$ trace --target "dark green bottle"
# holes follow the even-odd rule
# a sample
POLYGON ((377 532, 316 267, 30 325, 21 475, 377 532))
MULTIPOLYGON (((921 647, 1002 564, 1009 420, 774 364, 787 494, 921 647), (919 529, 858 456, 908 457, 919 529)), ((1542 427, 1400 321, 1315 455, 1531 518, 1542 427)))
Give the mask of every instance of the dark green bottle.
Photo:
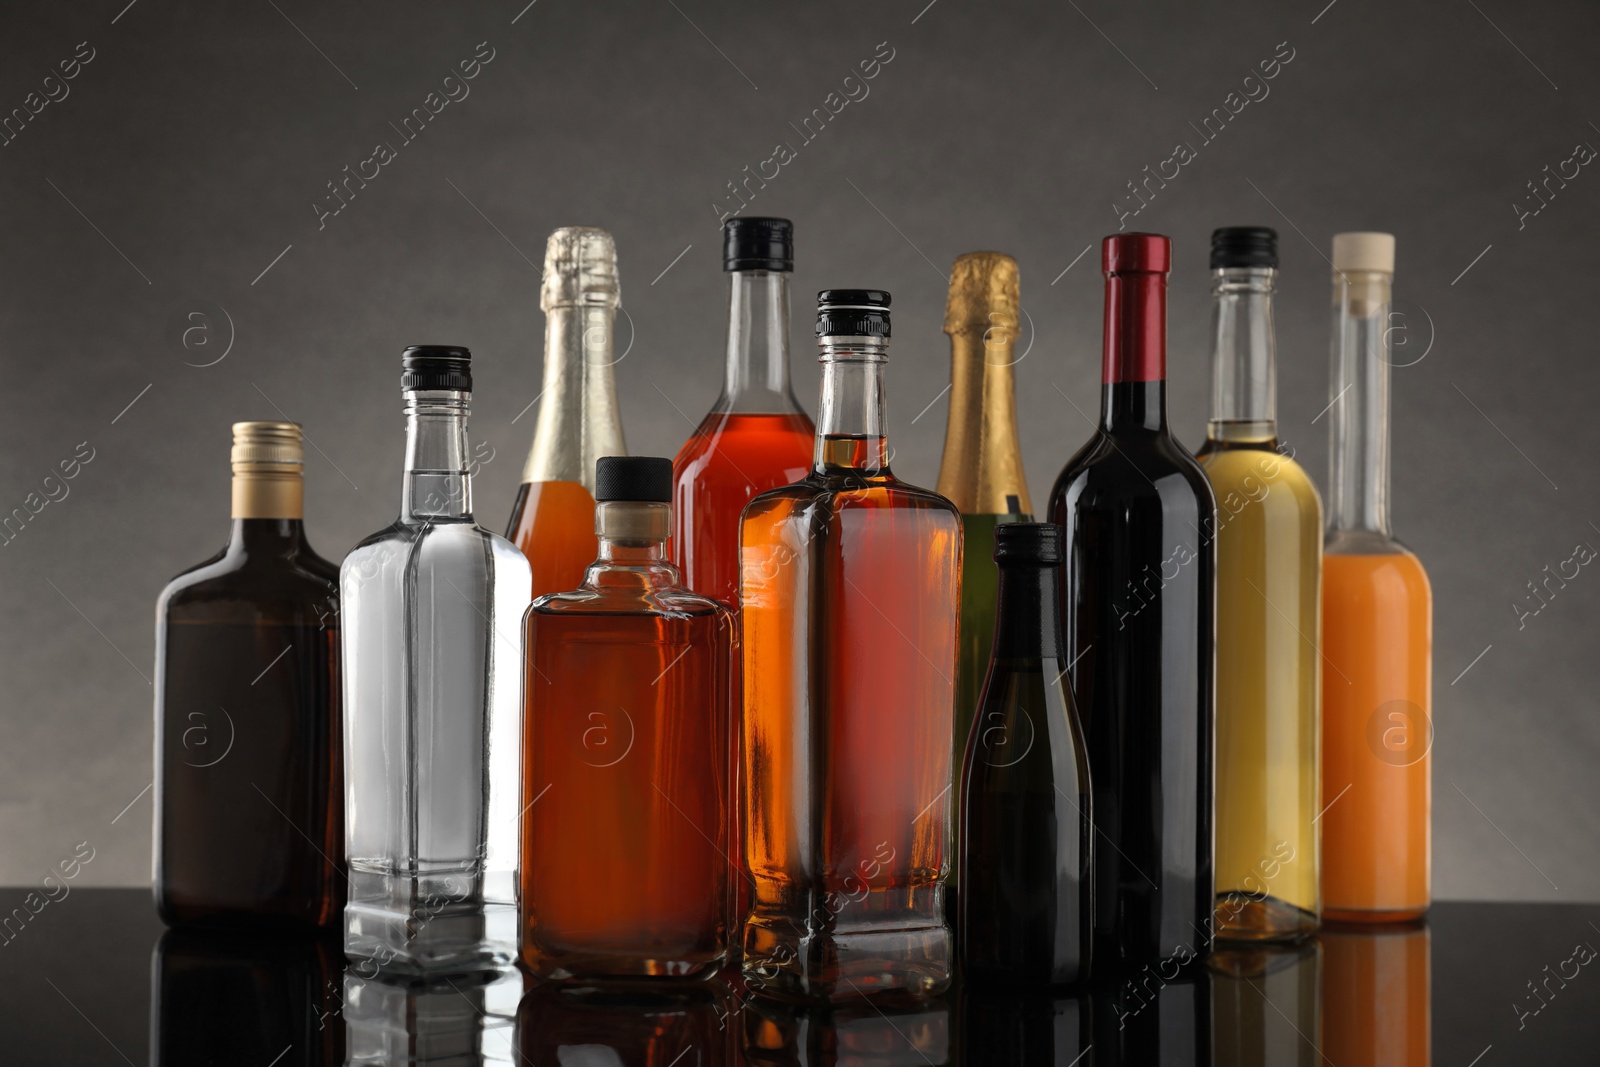
POLYGON ((994 641, 988 672, 967 744, 962 773, 960 879, 957 897, 958 947, 966 980, 975 984, 1067 985, 1083 981, 1089 972, 1092 914, 1090 777, 1083 736, 1066 675, 1065 648, 1059 621, 1059 570, 1063 557, 1063 532, 1052 523, 999 524, 993 554, 1000 575, 994 641))

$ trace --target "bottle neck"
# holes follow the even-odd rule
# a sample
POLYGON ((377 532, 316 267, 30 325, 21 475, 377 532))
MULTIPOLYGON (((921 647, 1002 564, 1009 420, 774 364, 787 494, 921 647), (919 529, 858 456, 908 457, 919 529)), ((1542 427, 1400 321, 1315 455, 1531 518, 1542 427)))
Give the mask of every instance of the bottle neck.
POLYGON ((470 393, 445 390, 406 391, 407 445, 401 511, 402 522, 471 521, 472 507, 466 424, 469 409, 470 393))
POLYGON ((1110 273, 1106 280, 1103 355, 1102 428, 1108 431, 1140 429, 1156 432, 1166 429, 1165 377, 1166 373, 1166 274, 1149 272, 1110 273))
POLYGON ((288 557, 295 555, 305 546, 303 521, 299 518, 243 518, 235 516, 232 523, 227 554, 231 556, 238 555, 288 557))
POLYGON ((1361 531, 1391 537, 1388 502, 1390 461, 1389 420, 1389 351, 1388 330, 1392 277, 1388 273, 1351 271, 1334 276, 1335 319, 1332 344, 1329 528, 1330 532, 1361 531))
POLYGON ((760 413, 786 413, 800 410, 790 383, 789 330, 790 326, 789 273, 779 271, 751 270, 728 272, 730 289, 725 376, 722 395, 716 408, 720 411, 760 413))
POLYGON ((595 460, 605 455, 626 455, 614 381, 616 301, 611 298, 592 303, 555 305, 546 309, 544 374, 532 446, 523 474, 522 482, 565 481, 581 483, 593 492, 595 460))
POLYGON ((886 409, 883 376, 887 355, 887 339, 866 337, 829 337, 821 339, 822 383, 813 470, 833 474, 845 469, 873 475, 888 475, 889 457, 886 435, 886 409))
POLYGON ((600 544, 598 558, 587 568, 584 585, 593 588, 631 588, 643 591, 654 591, 681 586, 681 573, 668 559, 667 544, 671 523, 671 506, 664 503, 629 501, 607 501, 596 506, 595 530, 600 544))
POLYGON ((1014 310, 990 311, 994 325, 971 324, 948 330, 952 348, 952 379, 946 437, 936 490, 966 514, 1028 515, 1033 511, 1023 470, 1016 415, 1014 381, 1016 318, 1014 310))
POLYGON ((1217 269, 1213 273, 1214 312, 1213 319, 1213 401, 1207 436, 1219 442, 1262 443, 1276 440, 1276 368, 1273 299, 1276 271, 1271 267, 1217 269))
POLYGON ((996 659, 1049 659, 1064 660, 1064 641, 1060 626, 1058 606, 1060 576, 1056 567, 1032 562, 1011 561, 999 564, 999 578, 992 657, 996 659))

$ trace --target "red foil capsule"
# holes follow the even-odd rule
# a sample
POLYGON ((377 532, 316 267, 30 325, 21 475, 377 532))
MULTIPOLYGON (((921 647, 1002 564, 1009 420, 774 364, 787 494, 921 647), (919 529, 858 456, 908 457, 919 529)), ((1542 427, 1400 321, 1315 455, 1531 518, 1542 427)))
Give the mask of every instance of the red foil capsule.
POLYGON ((1166 318, 1166 287, 1171 258, 1171 242, 1167 236, 1148 233, 1125 233, 1107 236, 1102 243, 1102 267, 1106 277, 1103 355, 1103 379, 1104 383, 1154 381, 1165 379, 1166 318))

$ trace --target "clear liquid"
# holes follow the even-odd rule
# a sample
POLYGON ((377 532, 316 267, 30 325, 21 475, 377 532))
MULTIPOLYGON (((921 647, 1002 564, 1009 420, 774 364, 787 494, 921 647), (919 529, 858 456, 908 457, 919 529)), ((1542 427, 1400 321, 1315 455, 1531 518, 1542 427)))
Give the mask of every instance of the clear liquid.
POLYGON ((515 546, 468 520, 398 522, 351 551, 340 571, 345 614, 344 685, 346 717, 347 825, 350 884, 345 943, 347 953, 397 972, 459 971, 512 960, 515 955, 521 681, 520 618, 530 598, 530 567, 515 546))

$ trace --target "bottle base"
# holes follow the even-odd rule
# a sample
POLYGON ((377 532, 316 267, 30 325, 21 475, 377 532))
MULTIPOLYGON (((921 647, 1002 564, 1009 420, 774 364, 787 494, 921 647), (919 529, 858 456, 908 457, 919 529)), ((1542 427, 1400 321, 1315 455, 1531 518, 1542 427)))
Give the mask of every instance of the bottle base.
POLYGON ((1325 907, 1323 913, 1324 923, 1346 926, 1393 925, 1413 923, 1423 918, 1429 909, 1428 904, 1413 907, 1393 909, 1357 909, 1325 907))
POLYGON ((344 917, 344 951, 356 962, 356 971, 368 976, 378 973, 412 977, 464 973, 502 967, 515 961, 516 906, 513 902, 485 901, 480 894, 477 880, 465 874, 396 875, 351 869, 350 894, 344 917))
POLYGON ((1244 893, 1231 892, 1217 895, 1213 919, 1216 941, 1237 943, 1278 942, 1299 940, 1314 934, 1320 925, 1319 915, 1274 897, 1262 897, 1244 893))
POLYGON ((783 918, 775 919, 752 916, 745 926, 741 972, 752 991, 781 998, 804 1000, 834 1000, 885 995, 925 996, 944 992, 952 982, 953 937, 945 925, 795 933, 804 926, 783 918))
POLYGON ((706 980, 718 972, 728 960, 728 953, 700 954, 678 958, 651 957, 636 955, 573 952, 555 953, 525 947, 521 955, 522 966, 537 979, 555 982, 589 981, 636 982, 643 986, 663 980, 673 982, 706 980))

